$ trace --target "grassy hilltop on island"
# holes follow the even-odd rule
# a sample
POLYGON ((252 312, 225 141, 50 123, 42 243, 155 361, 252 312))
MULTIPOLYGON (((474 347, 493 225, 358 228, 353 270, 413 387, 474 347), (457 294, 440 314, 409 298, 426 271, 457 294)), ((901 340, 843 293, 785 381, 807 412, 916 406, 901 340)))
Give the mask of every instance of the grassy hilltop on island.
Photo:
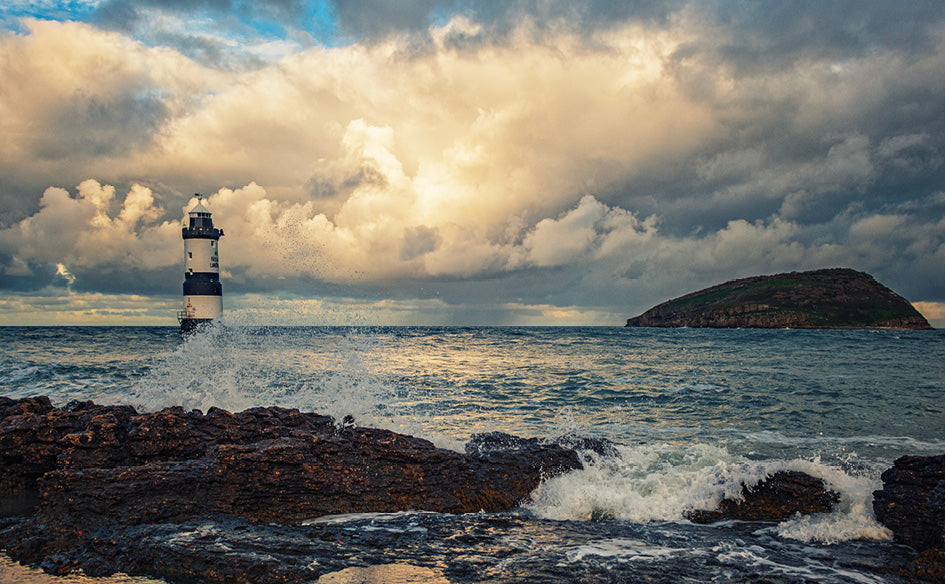
POLYGON ((781 328, 861 328, 932 329, 929 323, 907 300, 875 280, 871 275, 846 268, 833 268, 804 272, 795 272, 738 279, 685 295, 658 305, 627 321, 627 327, 781 328))

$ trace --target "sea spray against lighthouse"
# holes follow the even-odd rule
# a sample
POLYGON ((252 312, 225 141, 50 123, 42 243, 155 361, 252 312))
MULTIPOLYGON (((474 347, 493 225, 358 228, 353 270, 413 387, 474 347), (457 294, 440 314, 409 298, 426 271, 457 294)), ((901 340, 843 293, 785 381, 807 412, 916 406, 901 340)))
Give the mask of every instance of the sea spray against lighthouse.
POLYGON ((945 377, 945 338, 940 331, 725 331, 598 328, 260 328, 232 326, 180 340, 172 328, 0 328, 7 349, 0 364, 0 379, 11 397, 48 394, 61 406, 73 398, 134 405, 151 410, 174 405, 204 409, 215 406, 236 410, 257 405, 280 405, 342 416, 351 413, 360 425, 377 425, 433 439, 437 444, 460 449, 472 433, 497 430, 525 436, 553 437, 568 434, 606 438, 619 443, 617 456, 603 457, 586 452, 587 469, 546 481, 515 514, 499 517, 412 515, 338 518, 341 534, 347 527, 376 535, 388 551, 354 548, 350 565, 391 562, 433 567, 440 558, 451 557, 449 582, 502 581, 502 577, 558 579, 586 573, 599 582, 705 580, 723 572, 735 583, 775 575, 789 582, 896 582, 880 568, 895 550, 872 516, 868 500, 881 472, 900 454, 935 454, 945 451, 945 415, 939 405, 945 377), (742 481, 781 469, 798 469, 823 478, 842 498, 835 513, 770 524, 694 526, 682 519, 686 511, 733 494, 742 481))

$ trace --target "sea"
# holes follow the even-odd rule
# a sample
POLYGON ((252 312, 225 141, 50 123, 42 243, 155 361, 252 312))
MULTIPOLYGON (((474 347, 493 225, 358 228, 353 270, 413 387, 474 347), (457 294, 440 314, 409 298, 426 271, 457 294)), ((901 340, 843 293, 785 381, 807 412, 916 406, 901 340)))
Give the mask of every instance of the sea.
MULTIPOLYGON (((358 425, 379 427, 426 438, 441 447, 460 451, 473 434, 492 431, 552 439, 569 434, 615 441, 618 456, 590 456, 584 469, 545 480, 518 508, 506 513, 455 515, 413 512, 320 517, 296 526, 263 526, 227 532, 225 526, 206 525, 181 545, 225 547, 231 553, 258 554, 312 566, 312 583, 406 582, 441 584, 536 582, 627 583, 647 582, 898 583, 898 570, 911 556, 872 515, 872 492, 882 486, 880 476, 899 456, 945 453, 945 331, 672 329, 605 327, 299 327, 221 326, 182 339, 171 327, 0 327, 0 394, 13 398, 47 395, 60 407, 73 400, 132 405, 142 412, 175 406, 205 411, 212 406, 237 411, 250 407, 276 405, 355 419, 358 425), (737 495, 744 481, 752 482, 778 470, 799 470, 824 479, 842 498, 833 512, 773 522, 726 522, 698 526, 684 519, 686 511, 712 508, 724 497, 737 495), (336 549, 281 545, 329 526, 345 542, 336 549)), ((78 574, 58 578, 17 564, 0 553, 0 583, 138 583, 162 581, 137 575, 94 579, 78 574)))

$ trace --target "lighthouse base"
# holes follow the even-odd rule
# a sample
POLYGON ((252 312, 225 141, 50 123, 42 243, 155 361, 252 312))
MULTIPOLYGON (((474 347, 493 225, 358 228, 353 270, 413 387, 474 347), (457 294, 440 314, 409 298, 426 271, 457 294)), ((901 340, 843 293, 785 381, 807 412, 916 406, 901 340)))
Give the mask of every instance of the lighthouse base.
POLYGON ((214 319, 204 318, 182 318, 180 321, 180 330, 179 332, 181 335, 188 334, 195 332, 200 328, 204 328, 214 321, 214 319))

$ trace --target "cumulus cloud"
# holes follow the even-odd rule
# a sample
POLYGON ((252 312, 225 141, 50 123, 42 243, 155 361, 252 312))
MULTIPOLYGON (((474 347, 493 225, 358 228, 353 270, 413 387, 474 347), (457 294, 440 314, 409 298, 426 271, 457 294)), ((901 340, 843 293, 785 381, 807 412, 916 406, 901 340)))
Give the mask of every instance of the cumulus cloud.
POLYGON ((0 232, 0 272, 8 289, 41 289, 64 280, 70 293, 74 289, 153 293, 156 282, 161 280, 165 269, 178 263, 176 254, 168 253, 179 242, 179 221, 156 221, 165 211, 156 206, 150 189, 134 184, 121 202, 115 201, 115 188, 90 179, 81 183, 73 195, 63 188, 51 187, 44 192, 37 212, 0 232))
MULTIPOLYGON (((65 283, 57 265, 73 274, 72 292, 179 294, 179 223, 195 191, 209 194, 208 205, 226 234, 220 247, 226 293, 325 294, 402 302, 445 315, 481 315, 475 304, 527 318, 529 308, 613 319, 703 285, 750 274, 841 265, 864 269, 909 297, 924 302, 942 302, 944 250, 945 114, 938 72, 945 68, 945 26, 918 3, 902 9, 913 42, 880 24, 880 4, 863 4, 850 18, 825 7, 827 22, 843 23, 836 37, 812 15, 807 27, 753 7, 726 21, 725 3, 612 3, 603 1, 578 3, 470 3, 454 15, 451 3, 415 2, 386 24, 376 13, 355 14, 351 3, 334 3, 340 28, 370 41, 311 47, 245 69, 225 66, 86 24, 27 21, 25 33, 0 36, 0 131, 11 138, 0 141, 0 262, 4 289, 25 292, 65 283)), ((182 14, 187 5, 113 0, 101 10, 182 14)), ((288 3, 266 8, 277 21, 298 8, 288 3)), ((198 10, 236 13, 229 3, 203 2, 198 10)))
POLYGON ((135 184, 127 194, 114 217, 109 215, 116 189, 108 185, 102 186, 92 178, 79 184, 75 197, 63 188, 49 187, 40 199, 40 210, 35 214, 0 232, 0 240, 6 252, 22 261, 42 263, 61 263, 92 268, 118 269, 139 268, 148 269, 169 265, 175 261, 162 250, 168 248, 170 242, 179 237, 177 222, 152 223, 153 219, 163 215, 163 209, 156 207, 150 189, 135 184))

